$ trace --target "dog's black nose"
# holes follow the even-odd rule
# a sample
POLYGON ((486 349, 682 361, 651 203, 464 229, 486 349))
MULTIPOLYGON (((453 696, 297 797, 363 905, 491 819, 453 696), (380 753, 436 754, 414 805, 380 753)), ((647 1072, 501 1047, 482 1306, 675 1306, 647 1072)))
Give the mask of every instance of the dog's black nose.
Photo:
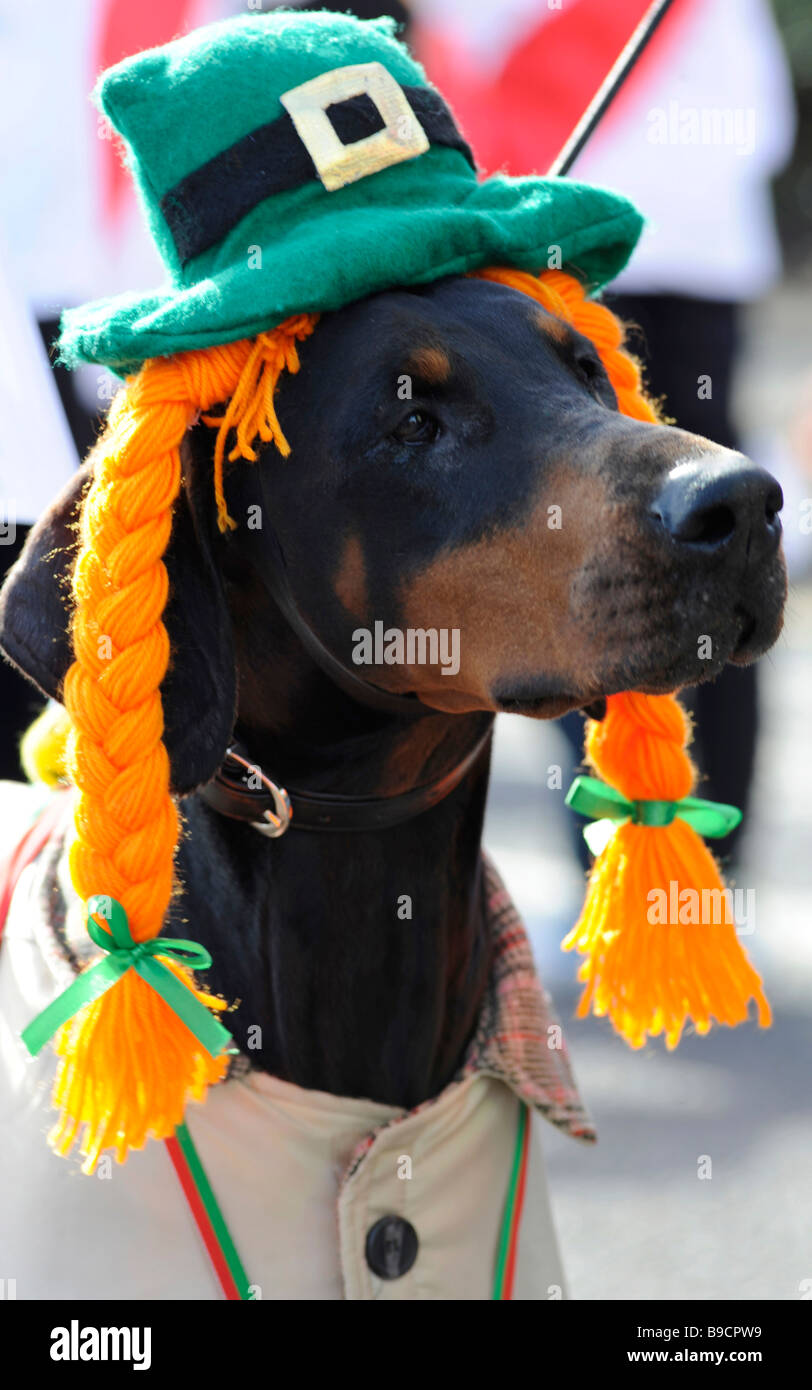
POLYGON ((775 549, 781 536, 781 522, 777 515, 783 504, 782 488, 771 474, 737 454, 731 453, 728 457, 710 454, 679 464, 672 470, 661 492, 652 504, 651 512, 676 542, 709 550, 717 549, 735 538, 743 541, 749 549, 764 553, 775 549))

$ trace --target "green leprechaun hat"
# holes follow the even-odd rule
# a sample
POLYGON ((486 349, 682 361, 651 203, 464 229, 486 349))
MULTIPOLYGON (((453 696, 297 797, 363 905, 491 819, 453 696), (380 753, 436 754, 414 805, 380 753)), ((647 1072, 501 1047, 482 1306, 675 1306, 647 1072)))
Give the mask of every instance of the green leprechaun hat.
POLYGON ((340 14, 277 12, 225 21, 124 61, 103 74, 94 95, 123 140, 151 230, 169 273, 169 285, 154 293, 103 300, 65 313, 60 349, 65 360, 101 363, 124 375, 148 359, 250 337, 296 313, 333 310, 387 287, 420 284, 502 262, 534 273, 555 264, 573 271, 590 290, 596 290, 622 270, 639 236, 643 220, 628 201, 612 193, 559 178, 494 176, 479 182, 471 154, 445 102, 394 35, 392 20, 361 21, 340 14))

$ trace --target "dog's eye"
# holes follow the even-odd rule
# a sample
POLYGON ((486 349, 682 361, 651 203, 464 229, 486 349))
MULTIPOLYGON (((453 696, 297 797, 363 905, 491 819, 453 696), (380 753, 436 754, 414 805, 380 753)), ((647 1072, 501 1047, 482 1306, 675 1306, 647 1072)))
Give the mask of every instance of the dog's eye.
POLYGON ((617 409, 616 396, 605 368, 598 354, 587 350, 576 351, 573 363, 575 374, 583 385, 596 400, 609 407, 617 409))
POLYGON ((439 423, 434 417, 421 410, 412 410, 396 427, 392 433, 392 437, 400 442, 411 444, 422 444, 434 442, 439 433, 439 423))
POLYGON ((599 359, 587 353, 581 353, 576 358, 576 368, 579 374, 588 386, 594 386, 604 381, 605 377, 604 369, 599 359))

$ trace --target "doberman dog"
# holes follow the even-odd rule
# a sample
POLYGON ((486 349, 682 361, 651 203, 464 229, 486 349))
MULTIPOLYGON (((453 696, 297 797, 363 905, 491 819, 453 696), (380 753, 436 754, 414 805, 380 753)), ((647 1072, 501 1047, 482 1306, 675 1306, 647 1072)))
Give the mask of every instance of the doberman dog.
MULTIPOLYGON (((781 492, 774 478, 742 457, 673 427, 639 423, 621 414, 594 346, 516 290, 477 279, 450 277, 420 289, 388 291, 324 317, 301 353, 301 372, 279 381, 278 415, 293 452, 286 461, 269 445, 256 465, 241 464, 225 478, 229 511, 242 525, 226 537, 217 531, 211 485, 212 431, 196 425, 184 445, 184 488, 167 557, 172 592, 166 618, 174 658, 163 688, 167 747, 185 822, 168 933, 195 936, 214 956, 206 985, 239 1005, 228 1021, 240 1048, 259 1024, 258 1067, 298 1086, 410 1108, 437 1094, 455 1073, 475 1023, 490 965, 483 915, 480 842, 489 771, 488 729, 499 710, 548 719, 585 706, 599 715, 603 696, 628 688, 656 694, 715 675, 726 662, 749 663, 773 644, 780 627, 786 580, 779 547, 781 492), (359 799, 403 796, 464 767, 454 791, 397 826, 263 839, 249 823, 219 813, 199 790, 214 777, 233 734, 268 778, 312 794, 359 799), (428 664, 353 666, 354 634, 380 621, 389 629, 458 629, 461 659, 455 675, 428 664), (276 577, 281 549, 291 587, 282 601, 276 577), (405 894, 412 900, 411 920, 402 921, 396 907, 405 894)), ((38 527, 4 595, 2 645, 48 694, 57 698, 70 658, 65 605, 53 581, 53 563, 67 575, 77 545, 71 522, 90 473, 86 467, 38 527)))

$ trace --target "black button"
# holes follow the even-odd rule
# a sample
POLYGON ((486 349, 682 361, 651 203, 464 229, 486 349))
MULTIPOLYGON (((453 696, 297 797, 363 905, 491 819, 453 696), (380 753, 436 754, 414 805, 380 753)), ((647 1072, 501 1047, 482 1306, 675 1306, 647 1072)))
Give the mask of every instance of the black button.
POLYGON ((409 1222, 395 1215, 389 1215, 380 1219, 372 1226, 367 1234, 365 1252, 367 1262, 372 1271, 383 1279, 390 1280, 401 1277, 414 1265, 418 1250, 418 1238, 414 1228, 409 1222))

